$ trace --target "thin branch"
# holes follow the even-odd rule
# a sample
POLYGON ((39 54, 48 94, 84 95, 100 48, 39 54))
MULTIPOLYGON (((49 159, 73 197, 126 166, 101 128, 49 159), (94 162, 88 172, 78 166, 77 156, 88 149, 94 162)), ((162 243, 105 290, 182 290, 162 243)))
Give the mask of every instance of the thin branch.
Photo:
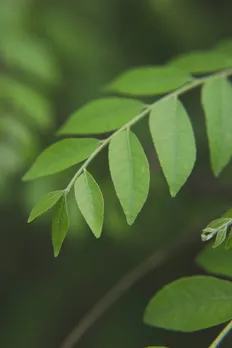
POLYGON ((161 250, 155 252, 141 263, 133 270, 121 278, 118 283, 117 282, 101 300, 84 316, 78 324, 68 336, 62 344, 60 348, 73 348, 74 346, 91 327, 113 304, 130 288, 137 282, 148 273, 158 267, 170 258, 175 254, 182 249, 182 247, 192 241, 195 236, 195 231, 190 233, 186 233, 178 238, 174 241, 168 246, 161 250))
POLYGON ((211 344, 209 347, 210 348, 215 348, 219 347, 219 343, 220 345, 224 339, 232 329, 232 320, 231 320, 215 339, 211 344))
POLYGON ((219 347, 219 346, 222 342, 225 337, 232 329, 232 319, 220 333, 212 343, 209 347, 210 348, 215 348, 219 347))
MULTIPOLYGON (((68 185, 65 189, 68 194, 72 187, 75 183, 77 179, 92 161, 110 142, 114 137, 123 131, 133 126, 142 119, 149 114, 153 107, 157 102, 147 106, 141 113, 136 116, 107 138, 101 141, 100 145, 93 152, 89 157, 83 164, 76 173, 68 185)), ((174 97, 178 97, 193 89, 202 85, 207 81, 216 78, 232 75, 232 68, 228 68, 230 69, 223 70, 214 74, 205 77, 194 79, 190 82, 184 85, 170 93, 159 99, 158 102, 167 100, 174 97)))

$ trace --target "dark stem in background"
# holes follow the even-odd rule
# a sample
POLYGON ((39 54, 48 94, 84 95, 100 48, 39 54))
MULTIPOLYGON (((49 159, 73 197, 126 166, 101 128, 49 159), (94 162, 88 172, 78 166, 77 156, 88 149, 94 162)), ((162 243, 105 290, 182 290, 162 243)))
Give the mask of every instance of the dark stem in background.
POLYGON ((78 324, 73 330, 67 337, 61 345, 60 348, 73 348, 74 346, 91 327, 119 298, 130 288, 143 277, 148 273, 158 267, 166 261, 171 258, 177 253, 186 245, 193 242, 196 237, 196 229, 190 233, 186 233, 178 238, 174 241, 172 241, 172 244, 162 249, 155 252, 150 256, 139 264, 135 269, 128 273, 119 280, 119 282, 114 285, 105 296, 103 296, 97 304, 82 318, 78 324))

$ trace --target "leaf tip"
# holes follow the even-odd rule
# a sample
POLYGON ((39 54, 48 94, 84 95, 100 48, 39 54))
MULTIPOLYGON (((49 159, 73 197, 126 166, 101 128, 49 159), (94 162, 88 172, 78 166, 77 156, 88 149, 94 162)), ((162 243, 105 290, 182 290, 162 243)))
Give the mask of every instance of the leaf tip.
POLYGON ((103 89, 101 89, 104 94, 105 91, 105 93, 113 91, 112 90, 112 82, 110 82, 108 83, 101 88, 103 89))
POLYGON ((28 177, 28 173, 26 173, 22 178, 21 180, 24 182, 25 182, 29 180, 28 177))
POLYGON ((126 217, 127 224, 130 226, 133 224, 136 218, 137 217, 133 217, 130 216, 126 217))
POLYGON ((59 136, 64 134, 64 127, 65 129, 64 125, 60 127, 55 133, 56 136, 59 136))
POLYGON ((221 172, 221 170, 217 168, 213 168, 213 173, 216 178, 218 178, 221 172))
POLYGON ((179 190, 173 190, 171 187, 170 190, 170 194, 172 198, 175 198, 179 190))
POLYGON ((102 232, 102 227, 98 229, 99 230, 93 229, 91 228, 92 231, 94 236, 95 236, 96 239, 100 239, 102 232))
POLYGON ((54 249, 54 256, 56 259, 59 255, 60 251, 60 249, 54 249))
POLYGON ((27 223, 30 223, 34 220, 32 216, 30 215, 27 221, 27 223))

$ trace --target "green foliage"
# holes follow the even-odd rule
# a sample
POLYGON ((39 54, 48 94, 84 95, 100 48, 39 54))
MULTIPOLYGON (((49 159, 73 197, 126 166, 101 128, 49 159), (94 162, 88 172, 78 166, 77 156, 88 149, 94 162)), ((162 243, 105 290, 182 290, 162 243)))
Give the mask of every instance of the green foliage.
POLYGON ((1 88, 0 100, 6 103, 10 103, 14 109, 16 109, 20 114, 25 115, 29 122, 39 128, 44 129, 51 127, 53 124, 53 119, 51 107, 50 105, 44 96, 31 88, 27 84, 17 81, 5 76, 1 76, 0 81, 0 90, 1 88))
POLYGON ((59 74, 54 57, 52 55, 44 45, 39 41, 27 35, 23 35, 18 33, 18 35, 8 35, 7 40, 3 40, 1 44, 1 50, 3 58, 8 64, 14 68, 17 68, 23 72, 33 76, 41 80, 49 83, 53 83, 57 81, 59 74))
POLYGON ((176 331, 190 332, 200 330, 223 323, 232 318, 232 306, 231 302, 232 292, 232 283, 228 281, 223 280, 208 276, 194 276, 190 277, 182 278, 171 283, 159 291, 151 300, 146 309, 144 317, 145 323, 149 325, 176 331))
POLYGON ((91 138, 87 138, 85 139, 65 139, 55 143, 49 147, 43 152, 39 155, 34 164, 26 174, 23 178, 23 180, 32 180, 42 176, 50 175, 58 172, 68 168, 82 161, 88 157, 96 148, 99 143, 98 140, 91 138))
POLYGON ((140 96, 150 96, 162 94, 169 92, 175 89, 192 80, 192 77, 182 70, 166 66, 168 67, 146 67, 136 68, 124 73, 115 80, 108 85, 108 90, 115 92, 129 95, 140 96))
POLYGON ((54 208, 52 220, 52 240, 54 251, 54 255, 56 258, 59 254, 62 245, 66 235, 69 225, 68 213, 67 208, 66 196, 64 195, 63 194, 56 204, 54 208))
POLYGON ((172 98, 155 103, 152 109, 149 121, 150 130, 155 147, 165 176, 169 185, 171 195, 175 196, 190 175, 195 163, 196 155, 196 146, 192 127, 187 114, 182 104, 176 97, 172 97, 172 98))
POLYGON ((140 143, 135 134, 128 130, 126 130, 118 134, 111 140, 109 148, 109 162, 111 175, 117 195, 124 211, 128 224, 131 225, 134 221, 146 201, 149 189, 149 167, 146 156, 140 143))
POLYGON ((222 246, 219 247, 215 249, 213 249, 211 244, 208 244, 205 249, 197 256, 196 261, 200 266, 208 272, 220 275, 226 276, 232 278, 232 266, 231 268, 232 260, 232 250, 227 250, 222 246))
POLYGON ((202 92, 202 103, 204 108, 206 119, 206 126, 208 135, 212 167, 215 175, 217 176, 227 164, 230 161, 232 154, 232 101, 231 97, 232 93, 232 87, 229 81, 225 78, 211 78, 204 84, 202 92))
POLYGON ((85 170, 84 173, 79 176, 76 182, 74 187, 75 191, 75 195, 76 201, 81 212, 96 238, 99 238, 101 234, 102 230, 103 221, 104 213, 104 202, 102 194, 100 189, 98 185, 92 176, 85 170))
POLYGON ((59 190, 52 192, 49 193, 45 196, 41 198, 41 199, 33 209, 29 217, 28 222, 31 222, 44 213, 53 207, 60 198, 64 192, 65 191, 59 190))
POLYGON ((227 55, 228 56, 230 55, 231 57, 232 49, 232 40, 230 39, 226 39, 228 40, 225 40, 216 45, 215 50, 217 51, 215 52, 220 52, 227 55))
MULTIPOLYGON (((149 106, 138 100, 112 97, 96 100, 89 103, 72 115, 58 133, 80 135, 99 134, 119 130, 101 141, 92 138, 93 146, 85 146, 91 139, 71 139, 63 140, 51 146, 40 156, 23 179, 28 180, 58 172, 80 162, 85 161, 71 180, 65 190, 51 192, 41 199, 32 211, 28 221, 33 220, 54 206, 54 213, 52 221, 52 238, 55 257, 59 253, 68 229, 67 195, 74 187, 76 200, 80 210, 95 236, 100 237, 102 230, 104 210, 104 203, 101 191, 93 177, 85 169, 105 147, 109 145, 109 162, 113 183, 129 224, 133 223, 147 198, 149 187, 149 166, 141 144, 131 129, 137 122, 147 115, 151 114, 149 124, 155 148, 172 196, 175 196, 191 174, 196 159, 196 148, 193 130, 187 114, 179 98, 184 93, 198 86, 203 86, 202 100, 205 113, 212 168, 215 175, 219 174, 231 159, 231 106, 230 102, 231 88, 230 83, 226 79, 231 73, 231 42, 227 42, 211 51, 191 53, 178 58, 162 67, 141 67, 127 72, 108 85, 108 91, 133 96, 155 96, 172 92, 149 106), (194 78, 190 74, 199 75, 228 68, 212 77, 194 78)), ((45 130, 53 125, 53 113, 49 98, 52 84, 57 83, 59 76, 54 53, 36 37, 25 35, 21 27, 15 35, 6 35, 2 20, 1 25, 3 39, 0 43, 3 65, 6 69, 2 78, 0 96, 4 106, 4 121, 0 126, 0 132, 9 134, 18 151, 19 143, 26 153, 30 154, 32 141, 28 131, 31 124, 33 130, 45 130), (13 132, 7 118, 16 117, 19 122, 13 132), (39 84, 34 86, 36 79, 39 84)), ((182 279, 167 286, 171 289, 166 298, 161 290, 156 297, 161 298, 150 312, 151 318, 169 325, 179 325, 180 330, 190 331, 220 323, 230 317, 231 283, 209 277, 194 277, 186 280, 182 279), (165 312, 157 315, 157 311, 162 312, 162 304, 165 312), (172 314, 170 302, 174 309, 172 314)), ((93 65, 98 65, 98 58, 105 53, 105 45, 98 49, 98 34, 93 38, 81 23, 76 31, 65 12, 62 8, 48 11, 44 19, 52 42, 58 52, 62 46, 67 49, 60 61, 65 60, 69 54, 78 70, 86 69, 91 76, 86 58, 95 55, 93 65), (80 51, 80 57, 76 58, 74 51, 80 51)), ((215 247, 226 241, 225 246, 230 248, 232 239, 231 224, 231 215, 210 224, 203 230, 202 237, 207 240, 215 236, 215 247)), ((210 260, 205 257, 201 266, 214 272, 217 267, 220 274, 229 275, 229 268, 225 269, 225 263, 230 261, 230 252, 219 247, 215 250, 211 248, 206 250, 214 253, 210 260)), ((13 172, 18 158, 10 146, 6 148, 0 144, 0 153, 4 153, 8 167, 13 172)), ((105 61, 118 60, 110 46, 110 54, 105 61)), ((92 84, 86 89, 79 80, 80 90, 91 90, 92 84)), ((41 30, 41 22, 32 24, 41 30)), ((71 93, 76 94, 75 88, 69 86, 71 93)), ((160 0, 157 6, 164 8, 169 5, 162 5, 160 0)), ((41 4, 38 8, 39 12, 45 4, 41 4)), ((10 32, 15 30, 9 24, 10 32)), ((33 139, 36 133, 30 132, 33 139)), ((14 28, 18 29, 18 20, 14 28)), ((101 12, 104 6, 99 6, 101 12)))
POLYGON ((61 128, 57 134, 94 134, 108 132, 119 128, 129 121, 143 110, 144 106, 142 102, 136 100, 123 98, 117 98, 107 98, 103 99, 95 100, 87 104, 73 114, 61 128))
POLYGON ((177 68, 182 69, 194 74, 204 74, 231 67, 232 63, 231 57, 223 53, 215 51, 196 51, 198 52, 193 52, 185 54, 174 59, 170 63, 170 65, 177 68))
POLYGON ((211 222, 203 229, 202 234, 202 240, 205 241, 206 241, 216 236, 215 242, 213 247, 216 247, 223 243, 227 236, 227 234, 232 224, 232 219, 230 218, 221 218, 211 222))
MULTIPOLYGON (((43 176, 54 174, 85 160, 67 186, 64 192, 68 194, 75 185, 76 201, 86 221, 96 237, 100 237, 103 223, 103 201, 100 189, 93 178, 85 171, 92 160, 109 144, 109 164, 111 176, 117 196, 120 202, 129 225, 133 223, 141 210, 148 196, 150 175, 148 162, 142 146, 134 133, 130 130, 132 126, 149 114, 149 126, 151 134, 160 163, 169 186, 171 195, 175 196, 190 176, 196 160, 196 147, 193 129, 185 108, 179 100, 181 95, 194 88, 202 86, 202 102, 206 116, 206 121, 211 161, 214 174, 218 175, 230 160, 232 153, 232 122, 231 114, 232 108, 231 99, 232 89, 227 77, 232 74, 231 59, 227 54, 218 52, 219 47, 212 51, 193 53, 178 59, 162 67, 148 67, 136 68, 124 73, 107 86, 108 90, 135 96, 140 95, 148 96, 172 92, 160 98, 151 105, 146 105, 142 102, 134 99, 111 97, 99 99, 88 103, 79 110, 73 113, 60 130, 58 134, 76 134, 85 135, 102 133, 117 130, 112 134, 100 141, 94 138, 64 139, 48 147, 36 160, 23 179, 30 180, 43 176), (194 78, 189 74, 213 71, 228 68, 212 75, 199 78, 194 78)), ((202 239, 207 240, 216 235, 215 247, 219 245, 227 238, 227 247, 230 246, 228 235, 230 223, 227 219, 225 224, 207 226, 202 233, 202 239)))

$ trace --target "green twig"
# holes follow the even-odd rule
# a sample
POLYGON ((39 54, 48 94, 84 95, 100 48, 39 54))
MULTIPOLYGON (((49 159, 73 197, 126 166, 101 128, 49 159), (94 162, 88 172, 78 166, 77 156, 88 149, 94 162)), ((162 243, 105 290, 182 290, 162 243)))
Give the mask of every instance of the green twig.
POLYGON ((230 331, 231 329, 232 331, 232 319, 220 333, 212 343, 209 347, 210 348, 217 348, 221 343, 225 337, 230 331))

